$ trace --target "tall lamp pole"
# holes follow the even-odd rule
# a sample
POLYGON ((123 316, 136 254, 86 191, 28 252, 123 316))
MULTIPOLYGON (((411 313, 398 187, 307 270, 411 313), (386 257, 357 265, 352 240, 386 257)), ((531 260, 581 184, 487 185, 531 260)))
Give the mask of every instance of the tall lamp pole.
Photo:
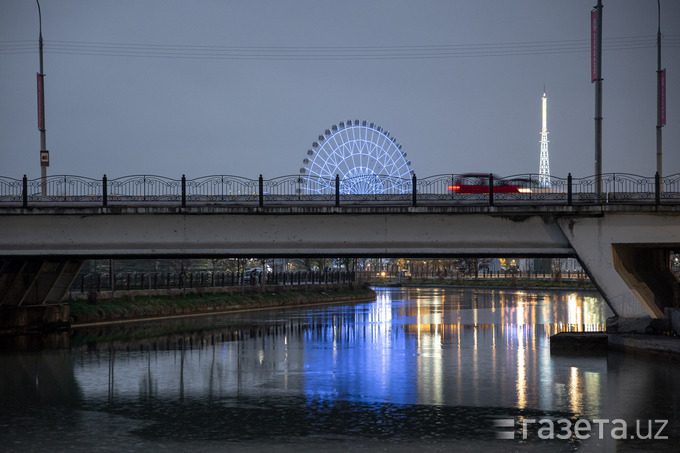
POLYGON ((602 63, 602 1, 598 0, 597 5, 591 13, 591 68, 592 80, 595 84, 595 172, 596 177, 595 187, 598 198, 602 195, 602 73, 601 69, 602 63))
POLYGON ((661 41, 660 18, 660 0, 657 0, 658 20, 657 45, 657 114, 656 137, 656 163, 658 176, 663 177, 662 168, 662 128, 665 124, 666 120, 665 115, 665 68, 662 72, 661 65, 661 41))
POLYGON ((37 75, 38 114, 38 127, 40 134, 41 147, 40 152, 41 180, 42 194, 44 197, 47 193, 47 168, 49 165, 49 153, 46 147, 45 111, 44 108, 44 84, 43 61, 43 47, 40 3, 36 0, 39 14, 39 51, 40 71, 37 75))

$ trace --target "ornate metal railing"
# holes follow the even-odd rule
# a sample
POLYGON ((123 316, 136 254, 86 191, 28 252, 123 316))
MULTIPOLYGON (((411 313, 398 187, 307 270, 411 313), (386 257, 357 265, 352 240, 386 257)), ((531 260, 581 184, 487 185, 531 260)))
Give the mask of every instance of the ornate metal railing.
POLYGON ((27 200, 33 202, 76 201, 102 201, 102 180, 85 177, 66 175, 50 176, 44 180, 40 179, 27 180, 25 176, 22 180, 0 177, 0 201, 18 201, 27 200))
POLYGON ((223 175, 213 175, 185 181, 186 200, 199 202, 202 201, 247 201, 257 199, 259 191, 258 180, 249 179, 235 176, 223 175))
POLYGON ((264 201, 301 201, 305 200, 310 201, 314 200, 319 201, 329 201, 334 199, 335 184, 332 179, 311 176, 291 175, 278 177, 270 180, 262 180, 262 190, 264 201))
POLYGON ((182 185, 181 181, 169 178, 151 175, 134 175, 108 180, 103 180, 103 185, 106 185, 107 191, 108 201, 177 201, 181 199, 182 195, 182 185))
POLYGON ((20 202, 22 199, 23 187, 24 183, 28 183, 25 176, 24 180, 11 178, 1 177, 0 180, 0 201, 15 201, 20 202))
POLYGON ((109 179, 105 176, 101 179, 69 175, 52 176, 36 179, 0 177, 0 204, 20 204, 24 207, 57 202, 94 203, 103 206, 144 202, 186 206, 205 203, 260 205, 282 203, 315 203, 340 205, 366 202, 405 203, 415 206, 419 204, 517 204, 526 203, 561 204, 583 204, 640 203, 673 204, 680 203, 680 174, 648 177, 630 174, 611 173, 603 175, 574 178, 570 175, 565 178, 551 176, 548 184, 540 184, 538 174, 523 174, 500 177, 490 174, 456 174, 436 175, 420 179, 373 175, 341 179, 294 175, 265 179, 261 175, 257 180, 228 175, 217 175, 188 179, 184 175, 179 179, 150 175, 138 175, 109 179))

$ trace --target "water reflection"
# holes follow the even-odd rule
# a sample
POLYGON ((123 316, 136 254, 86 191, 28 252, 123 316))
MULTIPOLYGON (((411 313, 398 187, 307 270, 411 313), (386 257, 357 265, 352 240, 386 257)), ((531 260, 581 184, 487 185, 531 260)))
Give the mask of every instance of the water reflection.
MULTIPOLYGON (((605 303, 593 294, 535 293, 463 289, 383 289, 375 302, 346 306, 329 306, 200 318, 200 331, 137 341, 120 340, 74 349, 70 354, 1 356, 2 377, 0 403, 21 407, 22 420, 3 414, 0 424, 14 428, 0 434, 0 443, 19 441, 31 446, 30 435, 45 436, 42 425, 60 422, 45 415, 44 405, 75 408, 68 418, 78 427, 61 426, 59 432, 68 440, 75 429, 87 432, 104 429, 92 423, 93 414, 115 415, 127 434, 116 447, 133 450, 181 445, 207 449, 250 446, 255 450, 285 443, 294 446, 324 440, 324 447, 367 448, 389 443, 416 442, 422 447, 442 448, 442 442, 455 442, 457 449, 487 447, 515 450, 519 444, 497 443, 492 422, 495 418, 576 418, 670 419, 669 433, 680 436, 676 409, 680 404, 674 385, 680 377, 679 366, 639 360, 615 354, 597 357, 562 357, 549 355, 549 336, 562 330, 603 330, 607 314, 605 303), (69 392, 48 402, 37 397, 53 385, 69 392)), ((576 445, 601 447, 597 440, 570 439, 555 448, 571 451, 576 445)), ((612 447, 617 451, 640 445, 632 441, 612 447)), ((531 439, 520 446, 531 447, 531 439)))

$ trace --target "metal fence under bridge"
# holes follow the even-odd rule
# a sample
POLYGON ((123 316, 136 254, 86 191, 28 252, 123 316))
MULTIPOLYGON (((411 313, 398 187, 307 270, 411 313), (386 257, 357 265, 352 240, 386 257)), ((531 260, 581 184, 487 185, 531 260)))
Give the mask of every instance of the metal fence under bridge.
POLYGON ((524 174, 501 177, 491 174, 444 174, 417 179, 415 175, 406 179, 382 175, 371 175, 375 192, 367 194, 344 193, 344 188, 353 186, 350 179, 329 178, 295 175, 264 179, 261 175, 257 180, 234 176, 207 176, 191 179, 184 176, 178 179, 149 175, 139 175, 108 179, 105 175, 100 179, 68 175, 57 175, 36 179, 0 177, 0 205, 25 207, 67 202, 103 206, 142 203, 180 206, 214 204, 252 205, 261 207, 268 204, 299 204, 312 203, 336 206, 366 202, 399 202, 413 206, 432 204, 493 204, 538 203, 564 205, 615 203, 626 204, 678 204, 680 200, 680 174, 652 177, 618 173, 609 173, 604 175, 575 178, 570 174, 564 178, 551 176, 547 185, 541 185, 537 174, 524 174))
POLYGON ((240 272, 171 272, 161 273, 157 272, 105 273, 81 273, 73 282, 69 291, 72 295, 79 293, 83 294, 122 291, 160 290, 209 289, 219 287, 253 286, 304 285, 327 284, 352 284, 355 280, 355 273, 342 271, 304 271, 282 272, 254 272, 242 271, 240 272))
POLYGON ((412 270, 399 270, 391 269, 383 271, 356 271, 357 280, 365 281, 385 279, 399 282, 413 280, 446 281, 453 284, 458 280, 506 280, 521 279, 539 281, 556 281, 589 282, 590 278, 584 270, 564 271, 559 270, 549 271, 538 271, 514 269, 495 270, 483 269, 474 270, 470 269, 462 270, 450 270, 433 266, 428 268, 414 266, 412 270))

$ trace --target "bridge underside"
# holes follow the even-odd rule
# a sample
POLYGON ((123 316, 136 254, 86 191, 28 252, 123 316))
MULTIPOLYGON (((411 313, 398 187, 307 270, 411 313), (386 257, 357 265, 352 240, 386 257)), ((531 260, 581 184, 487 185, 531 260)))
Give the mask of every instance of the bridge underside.
POLYGON ((295 214, 229 214, 195 215, 180 214, 96 215, 87 216, 69 215, 30 216, 30 220, 24 216, 1 217, 3 229, 10 233, 0 240, 0 253, 23 257, 39 256, 88 258, 93 257, 134 257, 209 256, 232 257, 356 256, 360 257, 385 256, 503 256, 568 256, 574 252, 555 220, 538 216, 491 216, 484 214, 461 215, 397 212, 380 214, 363 213, 295 214))
POLYGON ((37 325, 45 328, 58 327, 69 323, 69 307, 60 303, 77 275, 82 265, 83 260, 59 257, 47 258, 34 257, 25 259, 19 258, 9 258, 0 260, 0 329, 29 328, 37 325))
POLYGON ((0 238, 0 303, 2 307, 45 306, 57 304, 63 297, 84 259, 102 257, 344 257, 497 257, 574 256, 578 258, 617 316, 629 318, 663 317, 665 308, 678 304, 673 288, 676 283, 664 258, 669 250, 680 249, 680 212, 631 212, 597 207, 548 209, 478 208, 457 209, 441 208, 383 208, 306 210, 290 208, 286 210, 267 209, 226 212, 204 208, 199 211, 167 212, 162 209, 146 209, 18 215, 0 215, 0 228, 7 233, 0 238))

